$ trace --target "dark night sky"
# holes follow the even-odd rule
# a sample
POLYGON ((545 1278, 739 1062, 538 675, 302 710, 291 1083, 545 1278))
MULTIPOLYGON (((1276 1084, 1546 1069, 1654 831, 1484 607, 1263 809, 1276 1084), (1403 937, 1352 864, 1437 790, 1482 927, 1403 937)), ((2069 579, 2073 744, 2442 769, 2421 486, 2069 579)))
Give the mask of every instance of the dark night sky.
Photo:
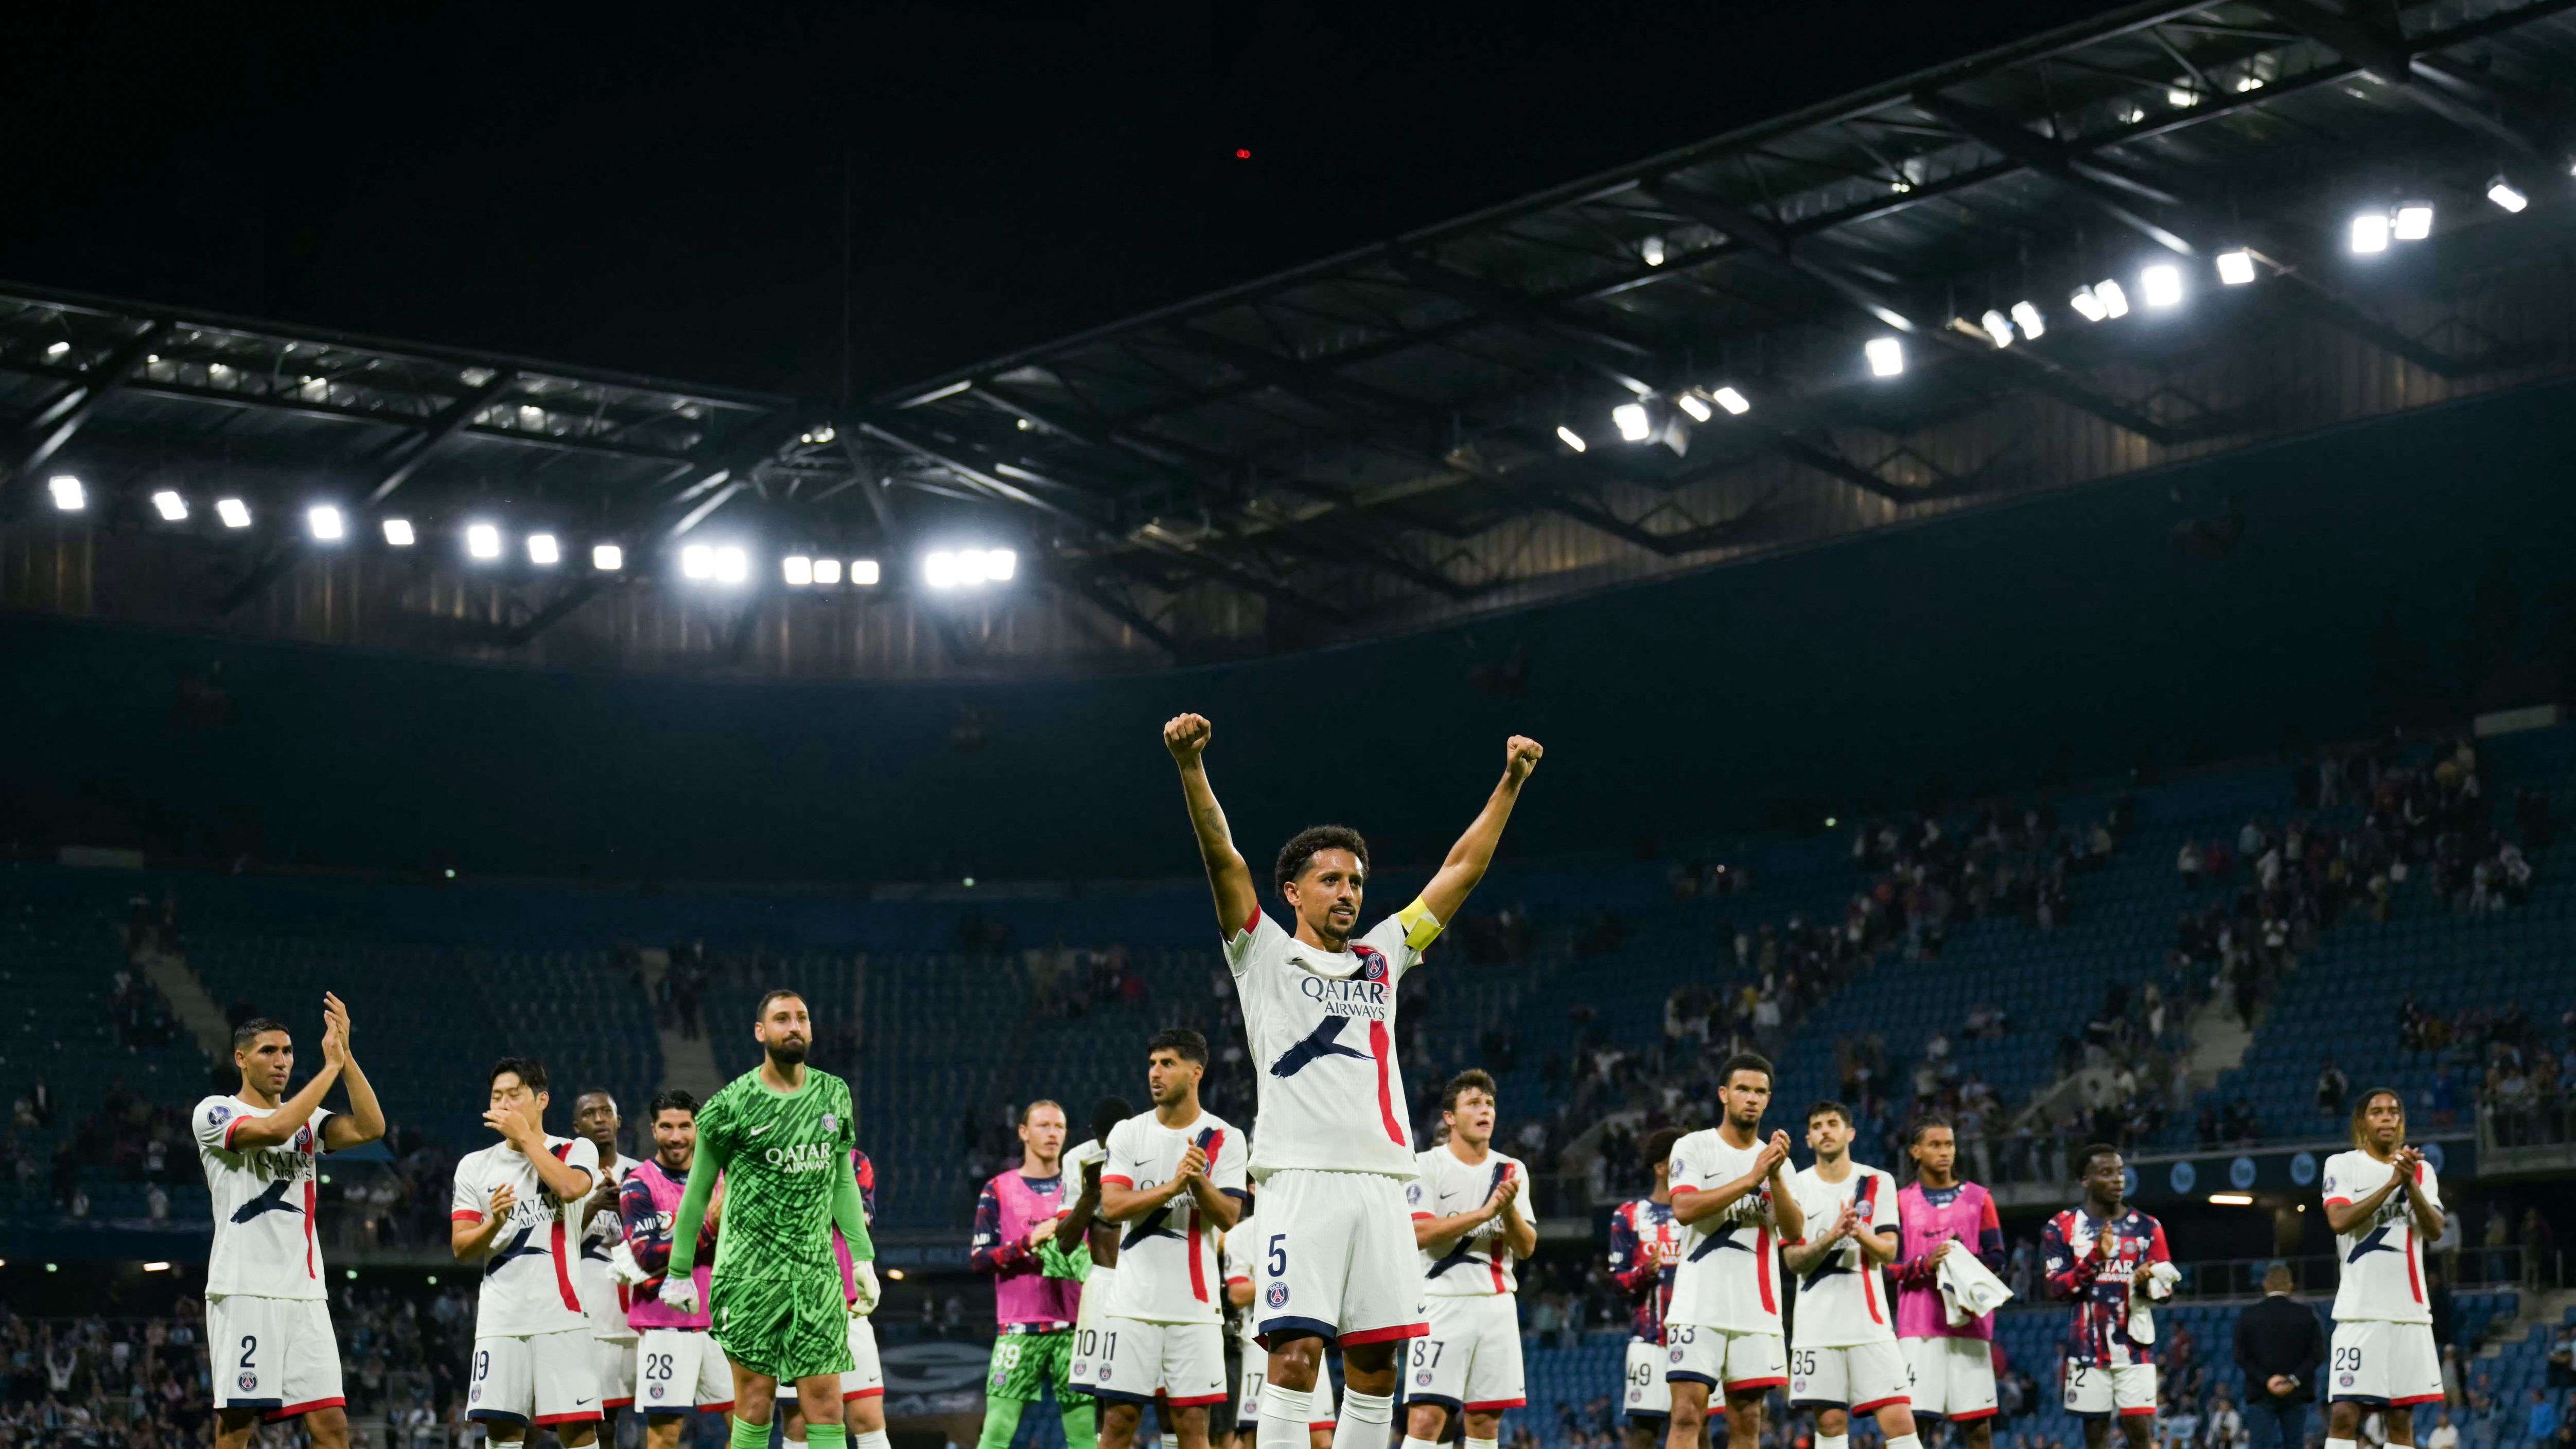
POLYGON ((0 278, 291 318, 310 324, 820 396, 840 387, 841 169, 856 180, 854 382, 863 393, 1387 236, 2109 7, 2105 4, 1636 3, 1588 0, 1545 6, 1136 3, 645 7, 502 4, 278 6, 20 5, 0 25, 0 278))

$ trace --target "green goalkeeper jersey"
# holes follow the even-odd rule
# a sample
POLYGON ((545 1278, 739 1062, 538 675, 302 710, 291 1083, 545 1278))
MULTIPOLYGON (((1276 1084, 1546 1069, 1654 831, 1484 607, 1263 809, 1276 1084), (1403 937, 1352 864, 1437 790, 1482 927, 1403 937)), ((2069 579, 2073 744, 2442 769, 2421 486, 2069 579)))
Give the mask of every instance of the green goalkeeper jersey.
MULTIPOLYGON (((721 1172, 725 1184, 715 1270, 719 1276, 814 1272, 837 1283, 839 1275, 830 1230, 840 1225, 860 1262, 871 1257, 851 1164, 855 1140, 850 1088, 842 1078, 809 1067, 799 1091, 783 1094, 764 1084, 757 1069, 734 1079, 699 1109, 697 1154, 680 1217, 693 1222, 702 1214, 705 1188, 721 1172)), ((694 1258, 695 1231, 684 1239, 675 1232, 672 1270, 681 1271, 684 1244, 694 1258)))

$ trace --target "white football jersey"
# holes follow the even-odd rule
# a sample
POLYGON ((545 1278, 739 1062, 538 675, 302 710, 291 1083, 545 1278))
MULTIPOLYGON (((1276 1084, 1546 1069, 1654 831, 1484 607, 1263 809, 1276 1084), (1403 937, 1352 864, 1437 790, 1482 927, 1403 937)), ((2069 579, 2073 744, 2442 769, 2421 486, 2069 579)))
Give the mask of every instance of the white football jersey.
MULTIPOLYGON (((1111 1316, 1161 1323, 1215 1323, 1223 1318, 1217 1230, 1205 1220, 1193 1196, 1185 1190, 1145 1216, 1114 1224, 1121 1235, 1116 1274, 1104 1310, 1111 1316)), ((1245 1196, 1249 1149, 1240 1130, 1205 1110, 1188 1128, 1168 1128, 1150 1111, 1121 1122, 1109 1133, 1101 1183, 1148 1191, 1171 1180, 1187 1147, 1198 1142, 1209 1158, 1208 1177, 1213 1187, 1240 1200, 1245 1196)))
MULTIPOLYGON (((1895 1341, 1891 1307, 1883 1285, 1881 1267, 1865 1258, 1859 1245, 1847 1237, 1827 1252, 1821 1261, 1798 1277, 1793 1344, 1800 1348, 1826 1348, 1895 1341)), ((1860 1203, 1862 1220, 1876 1233, 1896 1230, 1898 1183, 1884 1170, 1853 1163, 1849 1175, 1840 1183, 1825 1183, 1811 1166, 1792 1175, 1791 1188, 1804 1216, 1804 1240, 1812 1242, 1830 1230, 1847 1203, 1860 1203)))
MULTIPOLYGON (((623 1219, 614 1202, 605 1209, 588 1213, 581 1226, 574 1275, 577 1292, 595 1329, 604 1337, 621 1341, 636 1337, 627 1321, 628 1293, 609 1275, 609 1257, 624 1238, 623 1219)), ((605 1172, 613 1184, 622 1185, 641 1163, 638 1159, 621 1155, 616 1164, 605 1172)))
MULTIPOLYGON (((1522 1219, 1535 1225, 1528 1169, 1517 1158, 1490 1150, 1484 1162, 1471 1165, 1458 1158, 1447 1143, 1417 1154, 1417 1179, 1407 1187, 1408 1204, 1415 1219, 1453 1216, 1480 1207, 1491 1195, 1505 1170, 1513 1173, 1513 1195, 1522 1219)), ((1425 1296, 1490 1296, 1518 1291, 1511 1253, 1499 1243, 1505 1224, 1499 1215, 1436 1253, 1426 1250, 1421 1253, 1425 1296)))
POLYGON ((206 1287, 208 1295, 243 1295, 301 1300, 326 1300, 324 1266, 315 1234, 314 1215, 323 1123, 332 1114, 318 1107, 288 1143, 236 1150, 230 1144, 242 1121, 269 1116, 271 1111, 230 1096, 209 1096, 193 1108, 191 1122, 212 1201, 213 1235, 206 1287))
MULTIPOLYGON (((1667 1322, 1741 1333, 1780 1334, 1776 1215, 1770 1183, 1764 1182, 1717 1214, 1686 1225, 1667 1322)), ((1752 1172, 1761 1144, 1737 1149, 1725 1143, 1715 1127, 1688 1134, 1674 1145, 1670 1159, 1670 1182, 1677 1206, 1684 1192, 1719 1188, 1752 1172)))
MULTIPOLYGON (((1222 1276, 1228 1287, 1240 1281, 1255 1289, 1257 1303, 1256 1237, 1252 1225, 1252 1217, 1246 1214, 1225 1234, 1221 1249, 1222 1276)), ((1257 1345, 1258 1317, 1252 1304, 1240 1309, 1239 1338, 1248 1354, 1257 1355, 1264 1353, 1257 1345)))
MULTIPOLYGON (((476 1326, 476 1337, 516 1337, 583 1328, 588 1322, 573 1276, 583 1199, 561 1204, 550 1197, 533 1163, 505 1141, 460 1158, 455 1172, 451 1214, 453 1221, 482 1221, 495 1190, 507 1183, 513 1190, 515 1202, 483 1260, 476 1326)), ((544 1144, 557 1158, 597 1178, 597 1148, 589 1140, 548 1136, 544 1144)))
MULTIPOLYGON (((2372 1219, 2337 1237, 2341 1276, 2331 1316, 2338 1323, 2360 1321, 2431 1323, 2422 1263, 2422 1249, 2411 1214, 2409 1196, 2402 1186, 2390 1193, 2372 1219)), ((2359 1149, 2330 1156, 2323 1169, 2322 1197, 2328 1204, 2346 1204, 2366 1198, 2388 1181, 2396 1166, 2359 1149)), ((2419 1165, 2419 1182, 2435 1207, 2441 1206, 2437 1175, 2429 1162, 2419 1165)))
POLYGON ((1251 1174, 1255 1182, 1282 1168, 1371 1172, 1410 1180, 1416 1173, 1401 1071, 1394 1057, 1398 983, 1443 927, 1418 901, 1350 942, 1339 955, 1301 942, 1261 912, 1227 941, 1225 952, 1239 991, 1259 1083, 1251 1174))

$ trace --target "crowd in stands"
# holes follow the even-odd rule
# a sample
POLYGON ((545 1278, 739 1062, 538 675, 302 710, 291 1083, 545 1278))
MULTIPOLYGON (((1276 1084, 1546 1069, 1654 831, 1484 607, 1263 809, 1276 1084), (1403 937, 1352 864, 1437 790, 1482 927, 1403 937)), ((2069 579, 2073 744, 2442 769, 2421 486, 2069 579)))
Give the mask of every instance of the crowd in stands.
POLYGON ((116 1079, 105 1089, 98 1107, 78 1120, 46 1157, 32 1143, 54 1123, 53 1093, 40 1072, 15 1101, 8 1130, 0 1139, 0 1176, 14 1182, 21 1196, 44 1195, 62 1215, 76 1219, 91 1217, 93 1207, 83 1167, 102 1167, 117 1181, 143 1184, 147 1216, 159 1221, 170 1217, 170 1188, 202 1182, 182 1107, 155 1102, 116 1079))
POLYGON ((178 1449, 211 1443, 211 1397, 202 1345, 202 1314, 193 1302, 183 1301, 171 1317, 146 1319, 29 1320, 0 1305, 0 1356, 7 1364, 6 1397, 0 1404, 0 1445, 29 1449, 178 1449))

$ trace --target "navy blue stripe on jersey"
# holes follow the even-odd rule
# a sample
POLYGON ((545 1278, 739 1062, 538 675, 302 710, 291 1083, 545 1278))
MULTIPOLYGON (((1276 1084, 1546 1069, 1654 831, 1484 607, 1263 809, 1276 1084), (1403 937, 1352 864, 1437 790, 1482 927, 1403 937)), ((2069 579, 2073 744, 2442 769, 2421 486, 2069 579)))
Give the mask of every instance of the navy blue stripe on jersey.
POLYGON ((1338 1043, 1339 1036, 1350 1024, 1353 1018, 1328 1014, 1308 1034, 1279 1057, 1269 1068, 1270 1075, 1283 1078, 1292 1076, 1314 1061, 1329 1056, 1342 1056, 1368 1060, 1369 1053, 1338 1043))

